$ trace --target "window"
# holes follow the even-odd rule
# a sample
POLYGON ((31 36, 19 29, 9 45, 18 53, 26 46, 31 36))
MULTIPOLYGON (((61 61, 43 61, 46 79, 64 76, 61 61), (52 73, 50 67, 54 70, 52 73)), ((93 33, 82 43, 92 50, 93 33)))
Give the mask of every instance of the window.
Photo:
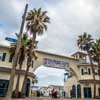
POLYGON ((77 97, 80 98, 81 98, 81 87, 79 83, 77 86, 77 97))
POLYGON ((74 84, 72 87, 72 97, 76 97, 76 86, 74 84))
POLYGON ((82 67, 81 71, 81 75, 84 75, 84 69, 82 67))
POLYGON ((14 54, 12 53, 11 55, 10 53, 9 62, 12 62, 14 54))
POLYGON ((88 74, 91 75, 91 70, 92 69, 88 68, 88 74))
POLYGON ((6 55, 6 53, 3 53, 2 57, 2 61, 5 61, 6 55))

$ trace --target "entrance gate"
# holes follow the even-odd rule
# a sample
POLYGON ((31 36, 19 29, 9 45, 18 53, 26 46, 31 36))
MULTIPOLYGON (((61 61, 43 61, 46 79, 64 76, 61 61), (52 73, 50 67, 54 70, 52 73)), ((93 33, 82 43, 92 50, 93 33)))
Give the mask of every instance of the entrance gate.
POLYGON ((36 51, 35 53, 38 58, 37 60, 34 60, 34 64, 33 71, 35 71, 39 66, 43 65, 47 67, 51 67, 60 69, 64 69, 69 72, 70 72, 70 75, 74 75, 77 79, 78 77, 76 71, 77 73, 77 69, 75 69, 75 65, 76 67, 77 65, 78 60, 74 58, 60 55, 49 53, 42 51, 36 51))
POLYGON ((92 98, 91 89, 90 87, 85 87, 84 90, 84 98, 92 98))
POLYGON ((28 97, 29 96, 30 86, 30 81, 31 80, 27 79, 26 84, 25 92, 25 96, 28 97))
MULTIPOLYGON (((68 72, 68 75, 67 73, 68 77, 70 77, 74 76, 75 81, 77 81, 79 77, 77 73, 78 69, 77 67, 79 60, 75 58, 71 57, 64 56, 50 53, 42 51, 35 51, 35 53, 38 59, 35 60, 34 58, 34 64, 33 71, 35 71, 39 66, 43 65, 47 67, 49 67, 61 69, 66 69, 64 70, 68 72)), ((79 94, 80 90, 79 91, 80 87, 77 88, 79 89, 76 88, 77 91, 78 90, 78 95, 77 93, 79 99, 81 96, 80 92, 79 94)), ((65 91, 65 86, 64 89, 65 91)))
POLYGON ((9 82, 8 80, 0 80, 0 96, 4 97, 6 94, 9 82))

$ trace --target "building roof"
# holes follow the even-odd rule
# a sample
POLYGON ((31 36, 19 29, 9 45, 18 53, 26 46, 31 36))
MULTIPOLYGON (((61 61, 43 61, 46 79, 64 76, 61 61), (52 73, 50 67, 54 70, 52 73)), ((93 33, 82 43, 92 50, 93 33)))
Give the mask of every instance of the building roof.
POLYGON ((36 52, 41 53, 42 53, 54 56, 61 57, 73 60, 78 61, 80 60, 73 57, 66 56, 57 54, 51 53, 44 51, 36 50, 36 52))
POLYGON ((86 56, 87 54, 86 53, 81 51, 78 51, 74 53, 70 56, 73 56, 77 54, 80 54, 86 56))

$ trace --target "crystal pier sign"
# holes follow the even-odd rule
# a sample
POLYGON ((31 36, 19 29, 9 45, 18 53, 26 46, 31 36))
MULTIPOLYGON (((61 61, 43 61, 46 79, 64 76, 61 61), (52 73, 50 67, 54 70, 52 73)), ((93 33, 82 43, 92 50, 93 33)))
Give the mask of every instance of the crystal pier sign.
POLYGON ((69 64, 68 63, 68 62, 61 61, 48 58, 44 58, 43 61, 43 65, 49 67, 57 68, 64 69, 67 65, 67 68, 69 64))

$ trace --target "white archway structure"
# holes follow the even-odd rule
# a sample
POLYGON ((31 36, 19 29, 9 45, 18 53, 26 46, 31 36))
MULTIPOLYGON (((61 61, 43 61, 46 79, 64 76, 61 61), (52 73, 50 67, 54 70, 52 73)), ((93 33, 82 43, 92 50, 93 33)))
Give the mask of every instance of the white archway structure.
POLYGON ((49 67, 57 68, 62 69, 64 69, 69 72, 69 75, 73 76, 73 75, 77 78, 78 78, 77 73, 77 67, 79 60, 72 57, 70 57, 59 55, 46 52, 37 50, 36 52, 35 50, 35 53, 38 58, 38 59, 34 61, 34 65, 33 70, 34 72, 39 66, 43 65, 49 67))

